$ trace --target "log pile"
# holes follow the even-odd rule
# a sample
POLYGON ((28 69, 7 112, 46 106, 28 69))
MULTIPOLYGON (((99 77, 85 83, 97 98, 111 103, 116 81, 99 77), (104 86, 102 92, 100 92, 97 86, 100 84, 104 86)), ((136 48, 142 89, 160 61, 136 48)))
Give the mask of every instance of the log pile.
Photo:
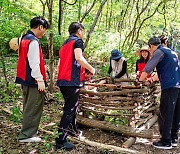
MULTIPOLYGON (((129 129, 129 127, 138 128, 144 124, 152 118, 158 108, 158 104, 156 98, 156 94, 160 92, 157 91, 157 87, 154 83, 149 85, 142 84, 133 79, 116 79, 112 80, 111 78, 106 77, 94 81, 90 83, 86 83, 84 88, 81 91, 79 102, 79 110, 78 114, 83 117, 95 120, 106 120, 107 117, 116 120, 117 118, 123 120, 123 125, 129 129), (123 85, 124 82, 129 83, 124 86, 123 85)), ((128 136, 133 136, 131 131, 128 136)), ((93 127, 97 127, 94 124, 93 127)), ((147 137, 151 138, 152 136, 147 137)))

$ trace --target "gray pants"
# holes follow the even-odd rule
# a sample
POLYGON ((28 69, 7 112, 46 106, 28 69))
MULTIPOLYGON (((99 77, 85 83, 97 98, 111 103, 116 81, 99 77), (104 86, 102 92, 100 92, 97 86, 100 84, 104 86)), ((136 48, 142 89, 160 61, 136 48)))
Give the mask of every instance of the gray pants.
POLYGON ((40 121, 43 109, 44 103, 44 93, 38 91, 37 86, 35 89, 34 87, 22 86, 23 98, 23 116, 22 127, 21 131, 19 135, 19 139, 24 139, 29 138, 36 134, 40 121))

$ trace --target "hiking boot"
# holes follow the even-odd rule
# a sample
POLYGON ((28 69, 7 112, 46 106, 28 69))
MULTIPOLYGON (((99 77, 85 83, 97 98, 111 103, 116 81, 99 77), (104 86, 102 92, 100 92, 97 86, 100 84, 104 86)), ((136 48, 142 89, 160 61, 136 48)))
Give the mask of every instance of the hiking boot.
POLYGON ((177 147, 178 141, 177 139, 172 139, 172 145, 173 147, 177 147))
POLYGON ((20 143, 25 142, 41 142, 41 138, 39 137, 30 137, 32 138, 23 139, 19 139, 19 142, 22 142, 20 143))
POLYGON ((172 149, 172 147, 171 143, 167 143, 160 141, 156 142, 153 142, 153 145, 155 148, 168 150, 168 149, 172 149))
POLYGON ((58 149, 69 151, 75 148, 75 145, 70 143, 66 141, 62 143, 56 143, 55 148, 55 150, 59 150, 58 149))

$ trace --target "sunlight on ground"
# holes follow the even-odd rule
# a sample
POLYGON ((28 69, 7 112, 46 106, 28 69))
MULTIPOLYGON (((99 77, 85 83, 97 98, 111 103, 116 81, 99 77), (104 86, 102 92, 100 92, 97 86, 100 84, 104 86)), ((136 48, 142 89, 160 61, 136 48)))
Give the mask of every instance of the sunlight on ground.
POLYGON ((136 141, 136 143, 142 143, 147 145, 151 145, 152 144, 152 140, 145 139, 141 138, 137 138, 136 141))

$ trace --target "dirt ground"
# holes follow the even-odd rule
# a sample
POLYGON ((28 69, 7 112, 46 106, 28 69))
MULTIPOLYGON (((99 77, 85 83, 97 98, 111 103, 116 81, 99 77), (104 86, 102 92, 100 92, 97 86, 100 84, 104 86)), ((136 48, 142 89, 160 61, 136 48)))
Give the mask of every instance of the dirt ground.
MULTIPOLYGON (((58 151, 54 151, 54 139, 57 135, 50 135, 42 131, 39 131, 39 136, 41 136, 44 142, 38 143, 18 143, 17 136, 19 131, 21 127, 21 123, 17 124, 12 121, 9 114, 0 109, 0 133, 1 131, 0 140, 0 154, 40 154, 38 153, 47 154, 61 153, 64 154, 106 154, 125 153, 129 152, 117 152, 90 146, 82 143, 74 143, 77 147, 75 149, 69 152, 64 151, 60 150, 58 151)), ((80 130, 82 130, 84 135, 88 140, 121 147, 121 144, 126 141, 127 137, 125 137, 120 134, 115 133, 87 127, 83 126, 79 126, 80 130)), ((180 150, 179 146, 170 150, 160 150, 153 148, 151 144, 153 140, 149 140, 137 138, 136 143, 132 145, 129 149, 134 150, 134 154, 135 153, 139 152, 143 154, 180 154, 180 150)), ((59 118, 58 111, 60 113, 59 104, 55 103, 46 104, 44 108, 44 115, 41 121, 41 127, 46 125, 45 129, 54 133, 57 128, 57 125, 53 125, 54 122, 58 124, 59 118), (48 123, 51 122, 52 126, 48 123)), ((159 134, 158 133, 158 128, 157 123, 149 130, 154 132, 154 138, 157 139, 159 134)))

